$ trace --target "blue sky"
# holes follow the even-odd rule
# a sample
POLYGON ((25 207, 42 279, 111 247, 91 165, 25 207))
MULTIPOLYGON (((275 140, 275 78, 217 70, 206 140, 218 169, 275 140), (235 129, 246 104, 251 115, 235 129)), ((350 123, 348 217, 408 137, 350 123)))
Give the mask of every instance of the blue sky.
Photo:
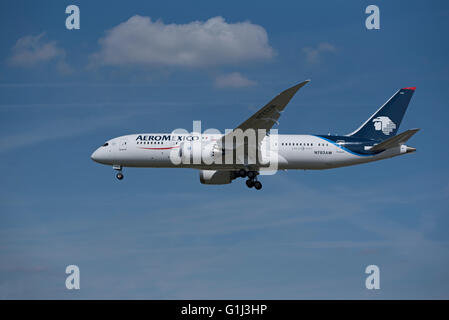
POLYGON ((131 1, 126 3, 99 1, 2 1, 0 5, 0 162, 3 170, 0 188, 0 298, 147 298, 151 299, 190 298, 345 299, 449 298, 449 214, 448 151, 445 140, 449 115, 449 69, 448 58, 449 5, 444 1, 377 1, 381 15, 381 30, 368 31, 364 26, 366 6, 374 3, 363 1, 328 2, 260 1, 253 3, 237 1, 215 2, 131 1), (201 186, 196 170, 156 169, 126 169, 124 181, 116 181, 113 170, 90 161, 92 151, 111 137, 140 132, 170 132, 176 128, 192 128, 192 120, 201 120, 204 128, 226 129, 235 127, 282 90, 305 79, 313 80, 294 97, 280 120, 279 133, 345 134, 354 130, 399 88, 410 86, 417 87, 400 129, 423 128, 409 143, 419 150, 414 154, 370 164, 327 171, 290 171, 263 178, 263 191, 248 190, 241 180, 225 186, 201 186), (190 27, 204 28, 206 20, 237 35, 237 45, 226 45, 214 38, 200 38, 191 34, 190 27), (76 263, 81 269, 81 291, 65 290, 65 266, 76 263), (377 264, 381 272, 381 289, 373 292, 364 288, 366 265, 377 264), (65 6, 79 4, 81 15, 81 30, 65 29, 65 6), (157 56, 145 54, 154 49, 160 50, 157 56))

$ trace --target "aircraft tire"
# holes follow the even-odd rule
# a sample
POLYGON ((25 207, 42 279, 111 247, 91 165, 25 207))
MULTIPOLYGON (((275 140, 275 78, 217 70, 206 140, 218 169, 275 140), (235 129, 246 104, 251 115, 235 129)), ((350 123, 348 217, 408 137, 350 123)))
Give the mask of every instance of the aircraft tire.
POLYGON ((248 178, 253 179, 255 178, 257 174, 255 173, 257 172, 252 171, 248 171, 247 174, 248 178))

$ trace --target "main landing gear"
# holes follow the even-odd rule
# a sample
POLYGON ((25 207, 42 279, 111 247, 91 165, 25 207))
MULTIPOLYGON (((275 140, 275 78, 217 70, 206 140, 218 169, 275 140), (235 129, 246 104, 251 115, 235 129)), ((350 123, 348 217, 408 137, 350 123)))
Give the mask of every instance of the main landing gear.
POLYGON ((253 186, 256 190, 260 190, 262 187, 262 183, 256 179, 259 172, 250 170, 248 171, 244 169, 239 169, 241 170, 236 171, 234 175, 236 179, 238 177, 244 178, 247 177, 246 184, 248 188, 253 188, 253 186))
POLYGON ((117 175, 116 173, 116 177, 118 180, 122 180, 124 177, 124 176, 122 172, 122 166, 118 165, 113 165, 113 169, 118 171, 117 175))

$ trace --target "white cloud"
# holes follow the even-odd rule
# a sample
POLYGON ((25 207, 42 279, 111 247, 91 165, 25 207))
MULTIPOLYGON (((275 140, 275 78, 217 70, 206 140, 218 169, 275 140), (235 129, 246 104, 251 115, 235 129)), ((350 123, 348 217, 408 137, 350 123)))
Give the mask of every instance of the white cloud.
POLYGON ((65 51, 57 46, 55 41, 45 41, 45 33, 42 33, 36 36, 29 35, 18 39, 12 49, 12 53, 8 61, 11 66, 29 67, 34 66, 40 63, 58 59, 58 68, 63 67, 67 70, 67 66, 63 60, 65 56, 65 51))
POLYGON ((93 65, 111 65, 115 66, 128 65, 189 67, 202 67, 234 64, 244 62, 269 59, 275 54, 269 43, 267 33, 263 27, 249 22, 228 23, 221 17, 214 17, 204 22, 196 21, 185 24, 165 24, 161 21, 152 21, 150 17, 135 15, 128 20, 109 30, 104 37, 99 40, 100 50, 91 56, 93 65))
POLYGON ((234 72, 228 74, 220 75, 215 78, 215 86, 219 88, 239 88, 251 86, 255 85, 257 83, 254 81, 250 80, 243 76, 238 72, 234 72))
POLYGON ((308 63, 312 64, 316 64, 320 62, 322 54, 326 52, 334 52, 336 51, 336 47, 326 42, 325 42, 318 44, 315 48, 313 47, 307 47, 302 49, 303 53, 306 55, 306 59, 308 63))

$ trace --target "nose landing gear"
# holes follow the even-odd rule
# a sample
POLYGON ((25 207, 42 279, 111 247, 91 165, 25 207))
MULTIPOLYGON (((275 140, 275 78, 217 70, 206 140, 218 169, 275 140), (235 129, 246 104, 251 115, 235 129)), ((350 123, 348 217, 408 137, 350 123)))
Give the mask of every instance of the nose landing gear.
POLYGON ((117 175, 116 173, 116 177, 118 180, 122 180, 124 177, 124 176, 122 172, 122 166, 118 165, 113 165, 113 169, 118 171, 117 175))

